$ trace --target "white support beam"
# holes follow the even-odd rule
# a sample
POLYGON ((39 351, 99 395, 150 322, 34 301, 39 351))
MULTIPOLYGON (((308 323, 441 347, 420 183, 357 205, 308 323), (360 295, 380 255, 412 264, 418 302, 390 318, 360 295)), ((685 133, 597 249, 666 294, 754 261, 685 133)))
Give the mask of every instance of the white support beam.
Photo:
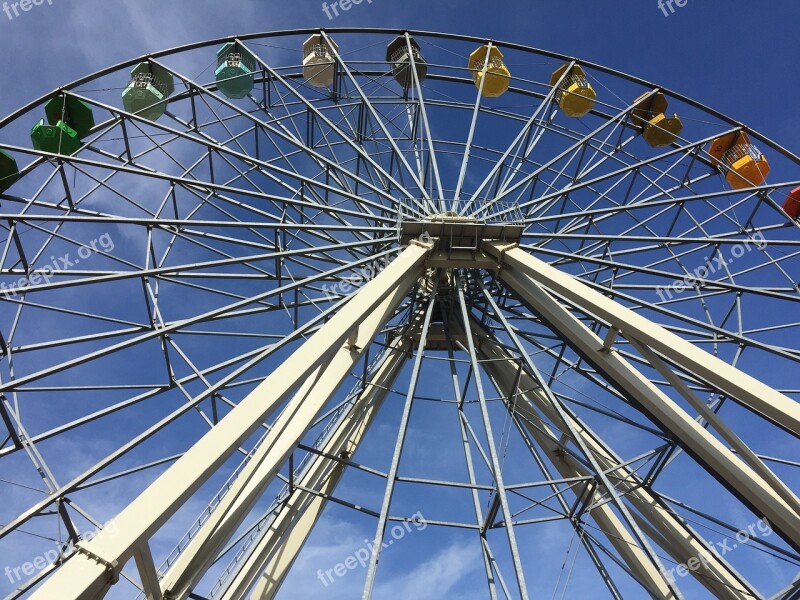
MULTIPOLYGON (((514 410, 531 436, 549 459, 551 463, 564 479, 591 476, 587 469, 561 450, 558 441, 562 432, 554 433, 535 410, 529 392, 518 392, 513 384, 518 370, 518 365, 514 360, 493 358, 482 352, 487 361, 483 365, 496 389, 506 399, 517 395, 514 410)), ((672 600, 676 597, 669 588, 660 572, 614 512, 610 503, 602 503, 592 509, 589 514, 639 582, 652 594, 659 598, 672 600)), ((586 502, 591 503, 598 499, 601 494, 596 491, 586 502)), ((518 389, 522 390, 531 389, 522 380, 518 389)))
POLYGON ((328 402, 360 360, 362 355, 407 292, 407 286, 399 286, 371 313, 365 315, 330 360, 320 365, 308 377, 272 426, 265 438, 212 513, 162 578, 162 587, 165 596, 171 599, 182 599, 188 595, 247 516, 328 402))
POLYGON ((134 556, 141 581, 145 600, 163 600, 160 584, 151 551, 147 542, 142 542, 136 550, 134 556))
POLYGON ((688 384, 672 371, 666 363, 649 348, 635 340, 630 340, 633 347, 655 368, 663 375, 668 383, 681 394, 698 414, 704 418, 722 438, 742 459, 746 464, 763 478, 772 488, 796 513, 800 514, 800 501, 797 497, 783 482, 715 412, 692 391, 688 384))
MULTIPOLYGON (((714 550, 692 536, 674 514, 664 508, 648 490, 642 486, 640 478, 628 467, 619 467, 619 459, 583 424, 570 416, 573 426, 599 462, 618 483, 617 488, 637 511, 634 515, 638 523, 672 558, 676 564, 687 564, 691 558, 703 559, 698 567, 690 573, 716 597, 725 600, 751 600, 759 597, 743 579, 714 550)), ((540 414, 552 423, 559 424, 559 417, 546 396, 526 372, 519 377, 516 402, 514 408, 528 432, 543 449, 553 465, 564 478, 592 476, 585 466, 560 450, 555 441, 564 436, 571 439, 569 431, 552 432, 540 414)), ((590 514, 606 537, 641 583, 667 598, 673 597, 659 573, 608 503, 592 508, 590 514)), ((507 398, 514 391, 509 383, 514 381, 518 374, 518 362, 484 331, 478 331, 481 356, 486 360, 484 367, 501 394, 507 398)))
POLYGON ((511 247, 501 242, 488 242, 483 249, 501 261, 503 265, 519 271, 529 278, 622 332, 625 337, 635 339, 656 351, 668 360, 741 404, 800 437, 800 404, 783 394, 662 327, 584 284, 571 275, 564 273, 517 247, 511 247))
POLYGON ((109 573, 107 565, 117 565, 114 569, 121 569, 141 542, 149 539, 256 430, 264 420, 275 410, 322 364, 343 351, 343 345, 352 331, 388 297, 402 289, 404 293, 420 275, 424 261, 430 250, 430 246, 414 241, 373 280, 368 283, 325 325, 288 358, 216 426, 199 440, 149 487, 114 519, 117 527, 105 529, 85 545, 88 552, 79 554, 65 564, 30 597, 36 600, 103 598, 115 579, 116 573, 109 573))
MULTIPOLYGON (((576 279, 561 273, 515 247, 509 248, 497 243, 489 243, 486 250, 501 259, 500 277, 538 314, 567 340, 572 347, 600 370, 609 381, 637 402, 654 419, 677 438, 681 444, 710 473, 735 493, 759 515, 767 518, 777 532, 795 548, 800 548, 800 516, 779 497, 766 482, 649 380, 616 352, 603 352, 603 341, 540 285, 539 279, 546 281, 549 289, 569 289, 569 300, 582 307, 589 303, 589 313, 595 314, 595 304, 602 304, 606 313, 615 315, 613 324, 624 333, 632 331, 619 318, 618 311, 631 313, 630 320, 637 323, 638 329, 649 329, 651 339, 660 330, 665 337, 679 338, 604 297, 596 298, 596 293, 576 279)), ((708 361, 725 366, 733 378, 738 377, 753 381, 753 388, 769 390, 769 396, 779 396, 785 400, 782 411, 796 412, 796 403, 768 387, 741 373, 736 369, 680 340, 676 347, 691 346, 685 352, 696 357, 699 352, 707 357, 708 361)))
MULTIPOLYGON (((295 491, 259 543, 251 556, 256 572, 241 572, 242 583, 258 578, 250 600, 272 600, 278 592, 289 570, 327 504, 326 496, 333 494, 346 468, 343 464, 317 455, 306 476, 297 482, 301 488, 317 490, 320 494, 312 494, 301 489, 295 491)), ((394 341, 363 391, 355 401, 349 414, 321 451, 326 454, 340 457, 344 451, 352 457, 372 423, 392 385, 408 357, 411 346, 411 337, 402 337, 394 341)), ((231 588, 232 593, 223 595, 219 600, 232 600, 240 598, 249 586, 243 588, 238 585, 231 588)))

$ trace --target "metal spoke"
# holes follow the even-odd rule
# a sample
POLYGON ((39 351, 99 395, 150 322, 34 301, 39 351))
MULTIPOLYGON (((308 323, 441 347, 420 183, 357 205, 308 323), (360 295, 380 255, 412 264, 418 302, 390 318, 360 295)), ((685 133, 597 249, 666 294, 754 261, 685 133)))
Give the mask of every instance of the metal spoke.
POLYGON ((790 597, 797 564, 799 384, 800 219, 793 219, 800 157, 737 121, 661 86, 589 62, 517 44, 435 32, 344 27, 249 34, 158 51, 88 75, 0 118, 0 178, 9 168, 17 180, 0 180, 0 483, 7 515, 0 531, 0 551, 20 563, 57 545, 63 557, 25 577, 11 573, 10 598, 94 597, 272 599, 289 592, 319 596, 339 574, 302 572, 315 534, 337 519, 356 530, 365 520, 377 527, 363 562, 364 599, 383 594, 395 556, 404 573, 464 551, 473 562, 437 593, 447 597, 471 593, 494 599, 576 594, 576 580, 600 598, 710 596, 731 600, 766 597, 780 587, 790 597), (31 124, 49 128, 54 99, 78 137, 31 145, 31 124), (467 59, 501 49, 509 83, 499 102, 487 87, 498 72, 467 59), (577 67, 593 90, 589 110, 576 118, 566 104, 577 67), (388 552, 388 536, 424 523, 428 531, 388 552), (734 159, 743 152, 758 168, 749 187, 734 159), (399 514, 407 490, 429 516, 399 514), (654 139, 662 112, 680 132, 654 139), (738 539, 732 559, 714 541, 738 539))

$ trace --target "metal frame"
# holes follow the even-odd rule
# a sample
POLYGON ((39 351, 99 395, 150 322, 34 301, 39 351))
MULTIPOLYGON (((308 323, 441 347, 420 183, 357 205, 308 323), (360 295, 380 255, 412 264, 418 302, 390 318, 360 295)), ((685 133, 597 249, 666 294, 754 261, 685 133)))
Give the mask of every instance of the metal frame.
MULTIPOLYGON (((0 249, 0 283, 24 282, 12 295, 0 294, 0 368, 1 465, 24 465, 38 481, 11 476, 0 485, 44 491, 0 529, 0 542, 17 543, 30 533, 56 539, 66 556, 19 586, 10 597, 100 597, 118 580, 148 598, 274 598, 326 507, 333 503, 376 518, 375 547, 380 548, 389 524, 410 519, 392 512, 398 484, 459 489, 470 496, 470 519, 430 522, 431 527, 474 533, 490 598, 538 596, 526 577, 531 549, 517 540, 538 523, 563 522, 614 599, 636 590, 656 598, 681 598, 683 586, 666 575, 670 565, 706 557, 691 576, 717 598, 760 598, 759 586, 706 543, 693 517, 736 534, 735 525, 658 489, 669 474, 692 459, 757 516, 766 517, 784 541, 753 540, 753 546, 800 567, 800 503, 784 475, 797 461, 769 455, 733 418, 745 409, 761 428, 792 441, 800 436, 800 387, 784 376, 800 362, 800 350, 788 340, 796 329, 800 231, 780 210, 780 197, 798 181, 773 183, 741 191, 720 191, 706 145, 724 133, 746 131, 779 161, 774 171, 795 180, 800 158, 750 129, 692 100, 612 69, 516 44, 487 41, 513 55, 509 106, 483 98, 464 63, 476 37, 413 31, 339 28, 320 32, 327 39, 370 38, 363 57, 338 44, 334 89, 314 90, 302 78, 302 59, 268 60, 260 44, 279 52, 313 30, 246 35, 158 52, 93 74, 59 90, 87 102, 101 119, 75 156, 50 155, 0 134, 0 148, 29 159, 18 186, 2 194, 5 239, 0 249), (411 414, 421 401, 454 405, 467 480, 430 480, 401 470, 411 414), (642 150, 630 103, 614 96, 613 85, 647 94, 663 92, 684 110, 714 122, 657 151, 642 150), (205 73, 191 78, 172 65, 226 41, 236 41, 256 56, 255 91, 241 102, 227 99, 205 73), (177 87, 157 123, 126 112, 99 88, 143 59, 173 74, 177 87), (584 123, 565 121, 546 82, 557 62, 581 65, 602 93, 584 123), (406 403, 387 471, 351 460, 385 399, 395 394, 406 403), (369 57, 370 48, 397 34, 418 42, 429 59, 427 80, 420 82, 411 56, 412 85, 398 91, 382 58, 369 57), (94 491, 127 484, 139 475, 153 483, 92 541, 80 540, 80 523, 102 524, 86 506, 94 491), (161 567, 155 565, 165 523, 191 498, 204 499, 213 474, 229 474, 234 455, 241 461, 161 567), (60 440, 90 438, 119 418, 137 426, 113 447, 68 472, 51 451, 60 440), (91 238, 114 230, 135 250, 97 250, 92 261, 50 272, 56 256, 75 255, 91 238), (382 503, 372 507, 340 494, 338 483, 351 471, 368 473, 381 483, 382 503), (647 441, 646 452, 630 454, 595 432, 605 418, 647 441), (418 376, 427 361, 441 361, 453 393, 429 399, 418 376), (518 436, 533 469, 519 482, 503 459, 511 435, 518 436), (455 226, 450 209, 475 229, 475 248, 454 248, 443 239, 455 226), (81 400, 50 419, 34 418, 31 404, 65 396, 81 400), (393 391, 401 366, 414 355, 410 385, 393 391), (266 514, 255 508, 281 480, 286 484, 266 514), (91 309, 92 301, 117 293, 120 306, 91 309), (775 360, 763 383, 744 373, 775 360), (155 438, 187 439, 155 454, 155 438), (349 377, 357 384, 339 405, 337 391, 349 377), (675 282, 687 281, 681 293, 658 295, 675 282), (427 227, 442 239, 411 240, 427 227), (228 567, 215 583, 207 575, 224 563, 228 567), (37 320, 59 322, 38 333, 37 320), (759 310, 780 316, 772 321, 757 318, 759 310), (509 547, 493 546, 498 529, 509 547), (314 446, 306 438, 323 429, 314 446)), ((3 135, 37 112, 49 95, 0 120, 3 135)), ((371 597, 382 573, 377 550, 365 572, 364 597, 371 597)))
MULTIPOLYGON (((412 284, 419 278, 421 265, 429 248, 415 243, 407 249, 300 348, 222 421, 187 452, 116 519, 115 533, 101 532, 89 542, 81 545, 78 554, 35 592, 34 597, 102 597, 132 553, 136 552, 141 571, 154 572, 153 562, 141 546, 179 507, 258 427, 303 381, 308 381, 281 412, 282 425, 273 427, 225 499, 226 505, 246 496, 238 488, 263 489, 270 482, 254 478, 259 469, 266 468, 272 476, 297 444, 341 379, 357 361, 358 355, 368 345, 412 284), (314 393, 317 380, 323 390, 315 409, 305 399, 314 393), (272 451, 269 466, 261 466, 269 451, 277 446, 282 449, 272 451), (334 373, 329 379, 327 370, 329 365, 334 373), (363 314, 370 314, 366 321, 361 319, 363 314)), ((231 509, 222 506, 207 523, 202 536, 195 539, 205 554, 201 560, 212 560, 202 545, 208 536, 216 533, 225 539, 209 543, 219 549, 235 529, 235 516, 227 517, 231 509), (215 522, 225 519, 226 525, 216 530, 215 522)), ((147 596, 157 599, 163 597, 162 588, 144 590, 147 596)), ((186 588, 178 590, 179 596, 191 592, 191 584, 183 584, 186 588)), ((193 553, 182 555, 182 560, 191 561, 193 553)), ((192 577, 192 572, 178 571, 179 575, 192 577)), ((166 592, 176 585, 167 580, 166 592)))

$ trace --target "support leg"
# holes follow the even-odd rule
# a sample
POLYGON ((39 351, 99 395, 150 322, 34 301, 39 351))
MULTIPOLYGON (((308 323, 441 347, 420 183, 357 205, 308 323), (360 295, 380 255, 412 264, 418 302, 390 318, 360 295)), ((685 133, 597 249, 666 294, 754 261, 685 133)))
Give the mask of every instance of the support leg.
POLYGON ((67 563, 31 596, 37 600, 50 600, 54 598, 102 598, 111 586, 115 574, 107 573, 107 565, 117 565, 120 570, 141 541, 149 539, 252 434, 269 414, 279 407, 301 383, 333 355, 345 351, 343 345, 365 314, 370 314, 388 297, 401 289, 405 292, 420 275, 423 262, 430 249, 426 244, 413 243, 379 275, 365 286, 351 301, 268 377, 213 429, 204 436, 134 501, 116 517, 115 535, 107 534, 108 527, 87 544, 87 549, 101 561, 92 559, 89 554, 80 554, 67 563))
MULTIPOLYGON (((624 332, 632 331, 619 320, 618 313, 631 312, 630 321, 639 324, 633 330, 638 332, 647 323, 653 332, 662 331, 665 339, 676 337, 665 330, 605 298, 594 298, 596 293, 570 276, 563 274, 516 248, 508 249, 496 244, 487 244, 487 251, 502 259, 501 278, 539 315, 568 341, 570 345, 611 382, 641 407, 647 414, 679 440, 681 444, 708 472, 726 486, 759 515, 767 518, 779 535, 796 549, 800 549, 800 516, 779 497, 766 482, 695 421, 673 401, 616 352, 603 352, 603 341, 541 286, 537 279, 545 279, 549 289, 570 290, 570 300, 580 307, 592 302, 587 309, 591 314, 598 314, 598 303, 605 306, 604 314, 614 317, 612 325, 624 332)), ((724 372, 733 371, 740 381, 752 379, 754 389, 767 389, 770 397, 783 398, 780 413, 789 415, 799 412, 796 403, 710 355, 706 355, 709 363, 725 365, 724 372)), ((706 354, 692 346, 691 355, 706 354)), ((688 343, 682 340, 676 346, 681 348, 688 343)))

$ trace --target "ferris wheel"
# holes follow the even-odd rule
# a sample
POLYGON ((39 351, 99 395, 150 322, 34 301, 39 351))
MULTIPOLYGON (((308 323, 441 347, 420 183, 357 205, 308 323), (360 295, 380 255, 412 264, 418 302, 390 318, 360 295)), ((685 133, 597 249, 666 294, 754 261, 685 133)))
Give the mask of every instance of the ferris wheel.
POLYGON ((140 57, 68 84, 0 120, 0 353, 0 555, 7 557, 2 590, 11 598, 286 599, 414 596, 396 574, 433 582, 425 597, 504 598, 794 598, 800 591, 800 442, 800 158, 757 132, 681 94, 599 65, 513 43, 443 33, 344 28, 261 33, 198 43, 140 57), (325 563, 317 550, 344 536, 346 542, 325 563))

